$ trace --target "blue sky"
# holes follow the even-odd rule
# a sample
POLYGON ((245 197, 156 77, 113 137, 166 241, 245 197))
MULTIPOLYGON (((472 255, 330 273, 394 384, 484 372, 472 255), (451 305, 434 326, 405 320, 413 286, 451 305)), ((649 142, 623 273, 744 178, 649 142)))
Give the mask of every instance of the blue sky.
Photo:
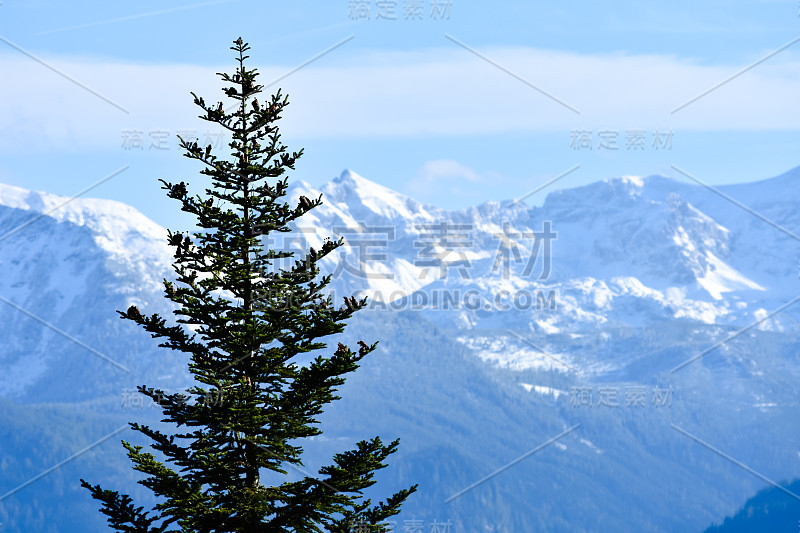
POLYGON ((288 148, 306 150, 292 177, 320 186, 347 169, 425 202, 451 209, 524 196, 559 178, 526 200, 537 205, 552 190, 624 175, 664 175, 687 181, 721 184, 765 179, 800 165, 800 4, 795 1, 646 3, 640 2, 499 3, 437 0, 256 2, 244 0, 197 2, 78 3, 2 0, 0 7, 0 140, 0 182, 71 196, 97 184, 85 195, 125 201, 163 225, 179 229, 187 224, 159 189, 158 178, 189 181, 198 193, 205 186, 196 163, 182 158, 174 136, 191 131, 204 142, 225 144, 196 116, 189 90, 215 101, 222 97, 215 72, 234 70, 231 41, 241 36, 252 45, 250 64, 261 70, 260 82, 288 92, 291 102, 280 125, 288 148))

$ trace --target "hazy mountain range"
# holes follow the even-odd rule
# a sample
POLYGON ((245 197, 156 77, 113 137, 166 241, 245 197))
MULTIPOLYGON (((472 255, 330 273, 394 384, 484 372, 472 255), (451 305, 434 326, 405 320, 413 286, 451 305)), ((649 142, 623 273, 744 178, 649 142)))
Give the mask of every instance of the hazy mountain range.
MULTIPOLYGON (((732 514, 756 491, 800 477, 800 426, 797 422, 800 320, 798 265, 800 258, 800 168, 781 176, 747 184, 711 188, 656 176, 617 178, 551 193, 540 207, 510 200, 452 212, 425 205, 348 171, 318 190, 303 182, 292 183, 290 198, 323 196, 323 205, 309 213, 292 233, 280 235, 264 244, 280 248, 318 247, 326 236, 342 236, 347 244, 321 266, 334 276, 330 289, 338 301, 353 293, 370 296, 370 306, 349 324, 345 338, 380 342, 379 349, 348 382, 323 419, 324 436, 309 443, 307 470, 321 467, 333 452, 372 435, 401 439, 400 450, 379 477, 379 495, 419 481, 420 490, 397 519, 395 531, 422 525, 424 531, 700 531, 732 514)), ((138 403, 134 387, 140 383, 175 391, 191 382, 183 358, 157 347, 157 342, 114 312, 135 303, 143 312, 170 315, 160 280, 173 277, 165 230, 129 206, 108 200, 70 199, 0 184, 0 359, 6 372, 0 373, 0 519, 6 531, 105 531, 104 520, 77 480, 79 476, 128 491, 149 504, 117 441, 136 437, 123 428, 127 420, 158 420, 156 406, 138 403), (20 485, 68 459, 66 463, 17 490, 20 485)))

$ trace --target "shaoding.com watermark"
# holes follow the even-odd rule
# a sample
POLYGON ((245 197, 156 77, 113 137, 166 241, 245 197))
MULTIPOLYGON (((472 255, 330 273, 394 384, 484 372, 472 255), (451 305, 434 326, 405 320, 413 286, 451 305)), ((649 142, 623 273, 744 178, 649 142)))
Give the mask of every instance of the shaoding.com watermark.
MULTIPOLYGON (((420 290, 409 293, 400 290, 383 292, 379 291, 372 292, 360 291, 353 296, 357 300, 367 297, 366 309, 382 310, 449 311, 453 310, 480 311, 497 311, 522 310, 553 311, 557 310, 558 294, 557 289, 541 289, 509 291, 504 289, 488 294, 475 288, 436 288, 428 290, 420 290)), ((259 290, 254 291, 254 308, 275 311, 301 307, 309 308, 323 308, 328 304, 322 303, 309 305, 304 295, 298 295, 299 300, 294 300, 292 295, 281 288, 273 291, 259 290)), ((328 292, 334 305, 339 305, 334 291, 328 292)), ((343 298, 350 299, 349 294, 343 298)))

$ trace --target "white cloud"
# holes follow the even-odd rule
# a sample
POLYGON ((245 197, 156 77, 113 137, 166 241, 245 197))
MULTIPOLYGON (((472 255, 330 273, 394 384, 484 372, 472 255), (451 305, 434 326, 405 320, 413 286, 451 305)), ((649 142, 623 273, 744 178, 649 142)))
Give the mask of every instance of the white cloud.
POLYGON ((427 185, 434 182, 447 181, 460 181, 465 180, 471 182, 480 182, 484 180, 475 170, 460 163, 454 160, 446 159, 427 161, 419 170, 413 184, 427 185))
MULTIPOLYGON (((800 108, 795 99, 800 90, 800 66, 788 49, 671 115, 672 110, 741 70, 746 65, 710 66, 669 56, 620 54, 589 55, 527 48, 483 48, 479 52, 582 113, 577 114, 492 65, 454 45, 422 52, 340 52, 348 55, 326 58, 326 66, 309 65, 280 82, 292 102, 281 125, 284 132, 304 138, 364 138, 410 136, 453 136, 510 132, 553 131, 562 134, 576 128, 715 130, 797 129, 800 124, 800 108)), ((101 99, 21 54, 0 54, 0 69, 8 75, 0 88, 0 132, 5 150, 22 151, 28 146, 62 149, 73 147, 111 147, 120 145, 123 129, 168 130, 173 136, 178 129, 208 127, 198 120, 188 92, 192 90, 214 102, 221 95, 215 73, 232 67, 119 63, 81 59, 44 58, 50 64, 131 112, 127 115, 101 99)), ((290 71, 291 66, 259 66, 264 84, 290 71)))
POLYGON ((436 204, 440 203, 442 195, 464 199, 482 199, 482 192, 487 184, 502 181, 502 177, 498 174, 493 172, 482 174, 473 169, 454 160, 448 159, 426 161, 406 185, 406 193, 423 202, 436 204))

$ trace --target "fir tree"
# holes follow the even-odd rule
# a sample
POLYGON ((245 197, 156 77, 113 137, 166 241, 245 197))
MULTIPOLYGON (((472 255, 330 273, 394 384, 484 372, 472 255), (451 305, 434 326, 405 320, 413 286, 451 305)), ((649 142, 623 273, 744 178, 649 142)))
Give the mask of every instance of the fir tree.
POLYGON ((317 262, 343 244, 341 240, 326 240, 320 250, 311 249, 298 261, 292 252, 265 249, 260 238, 273 232, 289 232, 289 224, 323 202, 302 197, 296 206, 280 200, 287 194, 286 172, 303 153, 286 151, 275 124, 289 100, 278 92, 261 105, 256 98, 263 88, 256 83, 257 70, 244 68, 249 46, 239 38, 231 48, 239 56, 236 74, 217 73, 229 85, 223 92, 237 103, 235 111, 227 113, 222 102, 212 105, 191 93, 203 113, 199 116, 230 131, 233 161, 216 157, 210 147, 179 139, 186 156, 204 163, 201 173, 213 178, 205 197, 190 196, 185 182, 174 184, 161 180, 168 196, 180 202, 182 210, 195 216, 202 231, 189 234, 168 232, 168 243, 175 248, 176 284, 164 279, 166 297, 176 305, 179 325, 170 326, 157 314, 147 316, 134 306, 119 314, 164 341, 158 345, 189 355, 189 368, 198 383, 183 394, 140 386, 137 390, 160 404, 166 422, 177 426, 173 435, 133 422, 130 428, 150 438, 154 454, 123 441, 134 469, 147 475, 139 482, 160 498, 152 511, 135 506, 130 496, 80 481, 100 503, 110 525, 120 532, 190 531, 195 532, 309 532, 380 531, 383 520, 397 513, 416 485, 374 505, 362 492, 375 483, 374 472, 386 466, 385 459, 397 449, 398 440, 384 446, 379 437, 357 443, 355 449, 334 455, 331 465, 301 479, 267 487, 260 476, 264 470, 283 475, 293 468, 303 472, 301 439, 321 434, 317 418, 325 405, 333 401, 345 375, 356 370, 360 361, 377 347, 359 340, 357 351, 340 343, 331 355, 321 338, 344 331, 344 322, 367 303, 348 297, 339 309, 323 291, 332 276, 320 276, 317 262), (298 355, 317 355, 308 365, 297 364, 298 355))

